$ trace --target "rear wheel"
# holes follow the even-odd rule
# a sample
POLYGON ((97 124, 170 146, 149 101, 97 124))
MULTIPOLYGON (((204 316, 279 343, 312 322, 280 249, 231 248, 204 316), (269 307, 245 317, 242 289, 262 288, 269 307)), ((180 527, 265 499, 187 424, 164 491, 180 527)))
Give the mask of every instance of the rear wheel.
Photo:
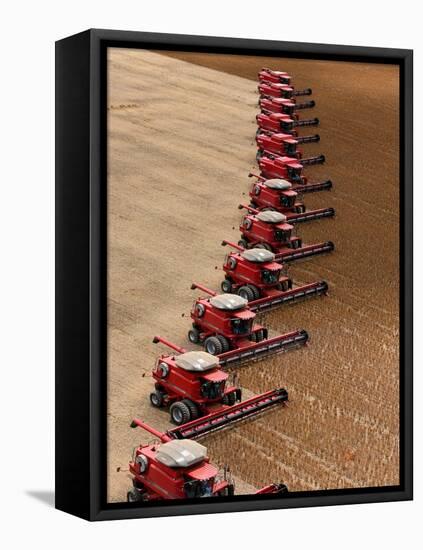
POLYGON ((243 248, 245 249, 248 248, 248 244, 247 240, 243 239, 241 239, 238 241, 238 245, 243 248))
POLYGON ((230 344, 228 340, 222 335, 218 335, 217 337, 219 340, 222 346, 222 353, 228 352, 230 348, 230 344))
POLYGON ((297 205, 295 208, 295 212, 300 214, 305 212, 305 206, 303 205, 297 205))
POLYGON ((218 337, 214 336, 207 338, 204 345, 206 351, 212 355, 217 355, 221 354, 223 350, 222 348, 222 344, 218 337))
POLYGON ((163 394, 161 391, 157 390, 150 394, 150 401, 153 406, 158 408, 162 407, 163 403, 163 394))
POLYGON ((225 279, 221 284, 221 288, 224 293, 231 293, 232 291, 232 283, 229 279, 225 279))
POLYGON ((238 290, 238 295, 243 298, 247 300, 248 302, 254 300, 255 295, 253 290, 252 289, 249 285, 243 285, 245 286, 241 286, 238 290))
POLYGON ((200 340, 200 332, 197 328, 193 327, 188 333, 188 338, 191 343, 198 344, 200 340))
POLYGON ((187 406, 190 412, 190 419, 193 420, 197 419, 199 416, 199 410, 196 404, 192 401, 188 399, 183 399, 182 402, 183 403, 187 406))
POLYGON ((171 419, 175 424, 180 425, 190 421, 191 415, 190 410, 186 403, 179 401, 181 402, 176 402, 171 405, 170 409, 170 413, 171 419))

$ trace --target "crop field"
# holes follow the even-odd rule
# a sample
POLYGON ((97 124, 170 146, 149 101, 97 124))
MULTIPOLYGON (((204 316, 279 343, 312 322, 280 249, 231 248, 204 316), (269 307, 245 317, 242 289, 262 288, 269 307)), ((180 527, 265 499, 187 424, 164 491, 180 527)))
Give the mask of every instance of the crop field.
POLYGON ((254 134, 257 109, 256 74, 263 65, 290 71, 297 87, 312 86, 316 108, 302 113, 320 117, 320 143, 301 146, 307 156, 324 152, 327 163, 305 169, 310 180, 333 179, 334 191, 304 197, 309 209, 334 206, 336 218, 302 225, 297 229, 306 244, 331 239, 337 247, 334 253, 291 265, 290 274, 296 284, 325 279, 329 284, 329 295, 279 309, 260 317, 273 335, 303 327, 310 333, 310 345, 237 369, 246 396, 278 387, 288 388, 290 404, 202 440, 214 464, 228 464, 237 482, 237 493, 247 493, 269 482, 285 482, 291 491, 332 488, 395 485, 399 480, 399 291, 399 74, 394 66, 288 59, 276 59, 176 52, 167 55, 142 50, 109 50, 108 145, 108 348, 108 500, 124 501, 129 482, 125 469, 135 446, 152 437, 128 426, 134 415, 165 431, 169 426, 168 412, 151 408, 147 399, 153 385, 149 374, 158 355, 166 351, 163 346, 151 344, 156 333, 188 348, 189 311, 198 291, 189 290, 192 280, 218 290, 223 275, 221 268, 226 250, 219 245, 222 239, 238 240, 241 212, 235 207, 247 197, 249 186, 248 172, 256 168, 254 134))

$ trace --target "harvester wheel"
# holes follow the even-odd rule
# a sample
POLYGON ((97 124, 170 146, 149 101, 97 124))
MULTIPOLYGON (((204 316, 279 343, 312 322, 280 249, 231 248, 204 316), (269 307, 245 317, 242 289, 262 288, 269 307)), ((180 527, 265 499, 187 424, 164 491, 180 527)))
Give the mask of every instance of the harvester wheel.
POLYGON ((249 286, 253 292, 254 296, 254 300, 256 300, 260 298, 260 291, 257 287, 253 285, 249 285, 249 286))
POLYGON ((224 293, 231 293, 232 291, 232 283, 229 279, 225 279, 221 284, 221 288, 224 293))
POLYGON ((250 286, 246 285, 239 287, 237 294, 241 297, 245 299, 249 302, 253 300, 254 300, 254 292, 250 286))
POLYGON ((197 419, 199 416, 199 410, 196 404, 192 401, 188 399, 183 399, 182 402, 183 403, 187 406, 190 412, 190 419, 193 420, 197 419))
POLYGON ((301 204, 303 205, 297 205, 295 208, 295 212, 300 214, 305 212, 305 205, 301 204))
POLYGON ((291 279, 287 279, 282 281, 277 285, 278 290, 280 290, 285 292, 291 289, 292 287, 292 281, 291 279))
POLYGON ((222 347, 222 353, 229 351, 230 347, 229 341, 222 335, 218 335, 217 337, 221 343, 222 347))
POLYGON ((218 496, 222 496, 224 497, 229 496, 233 496, 234 494, 234 485, 231 484, 229 485, 220 491, 219 490, 218 496))
POLYGON ((127 492, 127 502, 130 503, 140 502, 142 499, 142 494, 136 487, 133 488, 127 492))
POLYGON ((207 338, 204 345, 206 351, 212 355, 218 355, 222 353, 222 344, 220 340, 215 336, 210 336, 212 337, 207 338))
POLYGON ((236 402, 236 394, 235 392, 231 392, 229 393, 224 395, 222 400, 223 404, 230 406, 234 405, 236 402))
POLYGON ((259 330, 257 331, 251 335, 251 340, 254 342, 258 343, 264 340, 265 338, 265 336, 263 330, 259 330))
POLYGON ((170 408, 170 415, 172 420, 175 424, 180 425, 190 421, 191 415, 190 410, 185 402, 180 401, 172 404, 170 408))
POLYGON ((161 391, 157 390, 151 393, 150 394, 150 401, 153 406, 158 408, 162 407, 163 403, 163 394, 161 391))
POLYGON ((197 328, 193 327, 188 333, 188 338, 191 343, 198 344, 200 341, 200 332, 197 328))
POLYGON ((248 247, 248 242, 244 239, 240 239, 238 242, 238 246, 243 247, 241 248, 247 249, 248 247))
POLYGON ((258 150, 256 154, 256 160, 259 162, 263 155, 263 150, 259 149, 258 150))

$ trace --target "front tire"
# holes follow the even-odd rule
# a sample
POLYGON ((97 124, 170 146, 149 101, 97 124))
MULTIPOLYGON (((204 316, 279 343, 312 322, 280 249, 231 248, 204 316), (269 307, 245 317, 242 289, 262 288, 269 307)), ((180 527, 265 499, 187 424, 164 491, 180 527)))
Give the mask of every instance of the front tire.
POLYGON ((247 300, 249 302, 254 300, 254 292, 250 286, 244 285, 245 286, 241 286, 238 290, 238 295, 243 298, 247 300))
POLYGON ((233 406, 236 402, 236 393, 234 392, 230 392, 232 393, 225 394, 223 397, 222 401, 224 405, 233 406))
POLYGON ((222 343, 221 342, 218 337, 214 336, 207 338, 204 345, 206 351, 212 355, 218 355, 222 353, 223 349, 222 343))
POLYGON ((129 503, 133 503, 140 502, 142 499, 142 495, 140 491, 134 487, 135 488, 133 488, 127 492, 127 502, 129 503))
POLYGON ((177 425, 181 425, 190 421, 191 415, 190 409, 185 402, 181 401, 180 402, 176 402, 171 405, 170 410, 171 421, 177 425))
POLYGON ((233 484, 231 484, 229 485, 220 491, 219 490, 218 496, 224 497, 229 496, 233 496, 235 492, 235 489, 233 484))
POLYGON ((263 330, 258 330, 251 335, 251 341, 258 343, 264 340, 265 339, 265 335, 263 330))
POLYGON ((229 341, 222 335, 218 335, 217 337, 221 343, 222 347, 222 353, 228 352, 230 348, 230 344, 229 341))
POLYGON ((292 288, 292 280, 290 279, 288 279, 278 283, 277 288, 279 290, 286 292, 292 288))
POLYGON ((190 414, 190 420, 194 420, 198 418, 200 414, 198 407, 194 402, 188 399, 183 399, 182 402, 183 403, 188 407, 190 414))

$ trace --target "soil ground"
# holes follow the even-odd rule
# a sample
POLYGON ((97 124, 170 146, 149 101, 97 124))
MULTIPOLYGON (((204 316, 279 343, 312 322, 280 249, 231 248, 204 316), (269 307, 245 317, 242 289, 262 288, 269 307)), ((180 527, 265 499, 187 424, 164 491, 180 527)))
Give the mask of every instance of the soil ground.
POLYGON ((146 51, 112 49, 109 55, 109 157, 108 161, 109 253, 109 309, 108 417, 109 501, 124 501, 129 479, 118 467, 126 468, 132 448, 151 437, 128 426, 135 415, 164 430, 169 427, 168 413, 151 408, 147 398, 153 384, 149 374, 156 358, 165 348, 150 343, 156 333, 187 347, 190 308, 197 292, 189 290, 192 279, 219 289, 225 251, 219 244, 223 238, 237 239, 240 213, 235 207, 247 194, 251 181, 246 176, 255 166, 254 132, 257 108, 256 75, 261 66, 277 67, 293 74, 296 87, 312 86, 317 107, 308 113, 320 118, 321 143, 303 146, 306 154, 325 153, 326 165, 306 169, 311 181, 331 177, 335 190, 305 198, 308 208, 335 206, 337 218, 303 225, 299 232, 306 243, 330 239, 336 242, 335 253, 291 266, 290 274, 297 284, 325 278, 330 286, 330 295, 266 314, 265 323, 274 334, 305 327, 312 337, 309 347, 238 369, 242 387, 253 394, 282 386, 289 390, 290 406, 203 439, 213 463, 230 465, 240 494, 274 481, 285 481, 291 490, 397 485, 399 477, 398 253, 399 203, 399 77, 396 66, 184 53, 160 54, 146 51))

